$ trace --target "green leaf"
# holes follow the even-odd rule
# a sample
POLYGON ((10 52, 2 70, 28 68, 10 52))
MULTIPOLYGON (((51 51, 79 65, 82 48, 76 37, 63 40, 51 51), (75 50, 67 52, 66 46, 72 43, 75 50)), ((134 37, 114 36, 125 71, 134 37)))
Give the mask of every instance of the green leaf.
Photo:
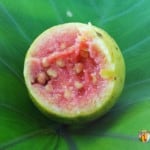
POLYGON ((56 0, 18 0, 14 1, 10 0, 1 0, 0 3, 0 150, 25 150, 29 149, 36 150, 68 150, 96 150, 100 149, 107 150, 119 149, 124 150, 143 149, 149 149, 150 143, 144 144, 138 140, 138 132, 143 129, 150 130, 150 120, 149 122, 150 110, 150 53, 149 49, 150 45, 150 8, 149 10, 150 0, 125 0, 127 1, 113 0, 108 1, 100 0, 90 0, 86 1, 82 0, 62 0, 64 1, 56 0), (72 21, 88 23, 89 21, 93 24, 106 30, 118 43, 122 51, 126 64, 126 78, 125 87, 122 94, 117 103, 106 115, 93 122, 81 127, 74 127, 64 126, 48 119, 41 114, 33 105, 29 97, 25 86, 22 72, 25 54, 33 40, 42 32, 46 29, 54 25, 67 22, 74 22, 72 21))

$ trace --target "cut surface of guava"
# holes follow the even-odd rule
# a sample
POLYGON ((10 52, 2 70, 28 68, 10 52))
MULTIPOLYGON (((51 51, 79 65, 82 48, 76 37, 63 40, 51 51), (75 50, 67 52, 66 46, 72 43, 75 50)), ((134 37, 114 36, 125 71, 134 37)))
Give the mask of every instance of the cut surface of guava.
POLYGON ((38 107, 41 110, 46 114, 57 120, 64 122, 82 122, 92 120, 105 113, 112 107, 122 90, 124 82, 125 72, 125 68, 123 58, 117 45, 109 35, 104 31, 90 24, 74 23, 65 23, 67 24, 58 25, 49 29, 44 32, 33 42, 26 55, 24 67, 24 74, 26 85, 33 101, 38 107))

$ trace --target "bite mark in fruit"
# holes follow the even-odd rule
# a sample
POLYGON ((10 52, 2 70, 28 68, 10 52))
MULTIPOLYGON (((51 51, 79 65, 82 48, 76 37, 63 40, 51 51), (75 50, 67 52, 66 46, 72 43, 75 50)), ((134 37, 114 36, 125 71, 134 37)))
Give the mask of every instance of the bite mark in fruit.
POLYGON ((54 118, 63 119, 67 122, 71 122, 73 121, 78 122, 78 118, 82 122, 79 118, 83 118, 83 123, 84 121, 92 120, 103 114, 111 108, 116 100, 116 98, 120 93, 124 83, 119 81, 124 81, 124 64, 122 56, 118 48, 117 52, 115 43, 104 31, 99 29, 95 27, 90 24, 88 25, 77 23, 71 23, 58 26, 48 30, 41 35, 36 40, 30 48, 26 58, 24 70, 25 81, 33 100, 38 106, 41 109, 49 115, 53 116, 54 118), (118 77, 121 80, 117 80, 118 77))

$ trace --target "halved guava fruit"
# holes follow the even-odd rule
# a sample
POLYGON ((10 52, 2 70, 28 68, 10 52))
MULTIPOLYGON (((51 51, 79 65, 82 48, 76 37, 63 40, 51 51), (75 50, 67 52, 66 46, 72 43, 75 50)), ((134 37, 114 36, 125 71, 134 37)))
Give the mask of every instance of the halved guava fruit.
POLYGON ((125 66, 122 54, 114 40, 104 31, 90 24, 74 23, 65 23, 67 24, 58 25, 51 28, 42 33, 40 36, 35 39, 28 51, 25 59, 24 68, 24 72, 25 82, 31 98, 37 107, 45 114, 55 120, 65 123, 81 123, 93 120, 104 114, 114 105, 123 88, 125 75, 125 66))

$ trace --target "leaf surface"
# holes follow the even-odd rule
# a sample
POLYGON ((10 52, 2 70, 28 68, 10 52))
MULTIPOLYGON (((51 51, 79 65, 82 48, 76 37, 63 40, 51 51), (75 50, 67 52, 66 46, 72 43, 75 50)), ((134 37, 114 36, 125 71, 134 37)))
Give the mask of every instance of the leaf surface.
POLYGON ((1 0, 0 3, 0 150, 24 150, 28 149, 37 150, 85 150, 95 150, 99 149, 108 150, 118 149, 125 150, 135 149, 139 150, 149 149, 150 143, 144 144, 138 140, 138 132, 143 129, 150 130, 150 119, 149 121, 150 111, 150 53, 149 49, 150 45, 150 8, 149 10, 150 0, 129 0, 123 1, 117 0, 113 1, 95 0, 75 0, 77 1, 69 0, 39 0, 35 1, 31 0, 14 1, 10 0, 1 0), (78 128, 64 126, 48 119, 41 114, 33 105, 29 97, 25 86, 22 71, 23 73, 23 65, 26 52, 33 40, 42 32, 46 29, 57 24, 65 23, 67 22, 81 22, 85 23, 90 22, 95 25, 104 29, 116 40, 122 51, 126 64, 126 80, 124 90, 117 103, 106 115, 93 122, 78 128))

